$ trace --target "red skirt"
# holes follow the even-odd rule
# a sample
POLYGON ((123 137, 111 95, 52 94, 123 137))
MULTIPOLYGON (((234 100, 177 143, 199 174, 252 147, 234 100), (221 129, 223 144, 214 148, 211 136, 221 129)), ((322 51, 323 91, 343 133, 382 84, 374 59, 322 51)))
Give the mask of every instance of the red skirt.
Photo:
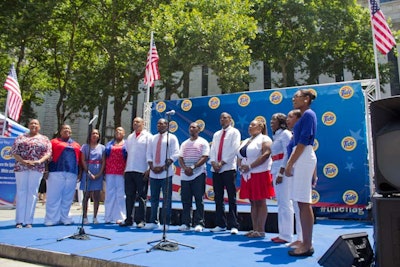
POLYGON ((275 197, 275 193, 273 185, 272 174, 271 176, 270 171, 259 173, 251 173, 251 178, 246 181, 241 176, 241 183, 239 197, 242 199, 247 199, 256 201, 257 200, 269 199, 275 197))

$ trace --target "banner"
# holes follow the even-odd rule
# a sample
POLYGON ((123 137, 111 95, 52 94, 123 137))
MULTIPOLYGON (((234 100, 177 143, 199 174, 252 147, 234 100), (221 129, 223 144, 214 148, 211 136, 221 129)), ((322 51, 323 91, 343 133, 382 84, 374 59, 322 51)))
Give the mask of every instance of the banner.
POLYGON ((0 161, 0 208, 10 208, 14 207, 14 203, 16 192, 16 182, 13 167, 14 169, 15 160, 11 153, 11 148, 14 142, 15 138, 7 137, 0 137, 0 156, 1 154, 0 161))
MULTIPOLYGON (((202 130, 200 136, 211 142, 213 134, 221 128, 219 120, 221 112, 227 112, 231 114, 234 122, 234 127, 241 131, 242 141, 249 136, 248 131, 249 123, 256 118, 265 120, 268 130, 268 135, 272 136, 269 124, 271 116, 275 113, 280 112, 286 114, 293 109, 292 97, 298 89, 313 89, 317 96, 311 107, 316 113, 318 121, 317 134, 314 147, 318 160, 317 165, 318 183, 313 192, 313 202, 317 216, 340 218, 364 218, 368 216, 366 208, 370 200, 370 183, 366 132, 365 109, 365 96, 360 82, 349 82, 323 85, 316 85, 257 91, 252 91, 229 94, 154 102, 152 106, 152 116, 151 125, 152 133, 156 134, 156 125, 159 118, 166 118, 165 112, 172 110, 176 111, 170 122, 170 132, 176 135, 180 143, 189 138, 189 123, 194 122, 200 123, 202 130)), ((176 162, 176 171, 173 180, 173 200, 180 200, 179 192, 180 188, 179 166, 176 162)), ((208 171, 206 199, 212 202, 213 196, 211 173, 208 165, 208 171)), ((240 185, 240 180, 238 176, 237 181, 238 190, 240 185)), ((239 203, 247 203, 247 200, 239 200, 239 203)))

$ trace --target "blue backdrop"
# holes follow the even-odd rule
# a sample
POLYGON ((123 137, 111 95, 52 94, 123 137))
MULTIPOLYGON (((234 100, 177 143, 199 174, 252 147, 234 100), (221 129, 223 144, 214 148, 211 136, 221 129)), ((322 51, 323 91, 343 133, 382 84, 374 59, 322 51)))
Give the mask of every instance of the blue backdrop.
MULTIPOLYGON (((336 83, 335 84, 306 86, 258 91, 252 91, 239 93, 155 102, 152 105, 152 115, 151 124, 152 134, 156 133, 156 124, 159 118, 166 118, 165 111, 176 110, 175 115, 170 118, 170 131, 178 137, 180 144, 189 137, 188 132, 189 124, 195 121, 201 124, 203 130, 200 135, 211 142, 213 133, 220 129, 219 117, 222 112, 227 112, 231 114, 234 121, 234 126, 242 133, 242 140, 248 137, 248 125, 254 118, 265 119, 270 137, 272 132, 269 126, 271 115, 278 112, 287 114, 292 108, 292 97, 298 89, 314 89, 317 96, 311 107, 317 114, 318 122, 317 137, 314 146, 318 159, 317 170, 319 179, 316 187, 313 191, 313 201, 318 216, 324 216, 340 218, 367 218, 366 206, 370 200, 370 185, 365 116, 365 97, 360 82, 336 83)), ((179 199, 180 179, 179 180, 180 170, 176 165, 176 173, 174 177, 174 190, 173 199, 179 199)), ((207 178, 207 200, 212 201, 213 195, 211 178, 207 178)), ((240 200, 239 203, 246 203, 246 200, 240 200)), ((210 171, 207 177, 211 177, 210 171)), ((238 187, 240 181, 238 177, 238 187)))

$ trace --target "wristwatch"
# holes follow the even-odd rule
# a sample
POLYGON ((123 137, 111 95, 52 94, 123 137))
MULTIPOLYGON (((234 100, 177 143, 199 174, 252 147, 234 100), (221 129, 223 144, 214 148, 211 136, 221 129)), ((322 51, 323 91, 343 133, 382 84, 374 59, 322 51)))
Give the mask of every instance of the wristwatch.
POLYGON ((195 165, 191 165, 190 168, 193 170, 196 168, 195 165))

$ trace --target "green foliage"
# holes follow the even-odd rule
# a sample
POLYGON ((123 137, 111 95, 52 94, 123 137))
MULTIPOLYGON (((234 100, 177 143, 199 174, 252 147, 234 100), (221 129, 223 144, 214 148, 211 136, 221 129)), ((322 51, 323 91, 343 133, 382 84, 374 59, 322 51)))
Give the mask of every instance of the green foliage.
MULTIPOLYGON (((99 112, 98 129, 103 113, 107 112, 108 99, 112 99, 115 126, 121 125, 121 113, 132 101, 135 109, 138 86, 143 78, 151 31, 154 31, 154 37, 160 57, 161 86, 154 91, 158 94, 165 90, 166 100, 173 94, 183 98, 189 96, 190 73, 198 66, 208 66, 218 78, 218 84, 223 93, 245 91, 253 78, 248 74, 251 62, 262 61, 267 62, 273 71, 281 74, 281 79, 274 81, 274 85, 282 87, 300 84, 318 83, 319 75, 340 76, 344 69, 350 71, 355 79, 371 78, 375 76, 371 33, 368 10, 359 6, 355 0, 325 1, 321 0, 201 0, 195 1, 173 0, 69 0, 48 1, 27 0, 5 0, 0 3, 0 16, 5 19, 0 20, 0 69, 4 78, 7 74, 11 63, 15 63, 24 101, 23 121, 35 116, 33 106, 42 104, 44 95, 50 93, 59 97, 55 111, 59 125, 78 116, 91 116, 95 112, 99 112)), ((380 66, 382 83, 388 80, 388 66, 380 66)), ((6 91, 0 89, 0 108, 4 107, 6 91)))

